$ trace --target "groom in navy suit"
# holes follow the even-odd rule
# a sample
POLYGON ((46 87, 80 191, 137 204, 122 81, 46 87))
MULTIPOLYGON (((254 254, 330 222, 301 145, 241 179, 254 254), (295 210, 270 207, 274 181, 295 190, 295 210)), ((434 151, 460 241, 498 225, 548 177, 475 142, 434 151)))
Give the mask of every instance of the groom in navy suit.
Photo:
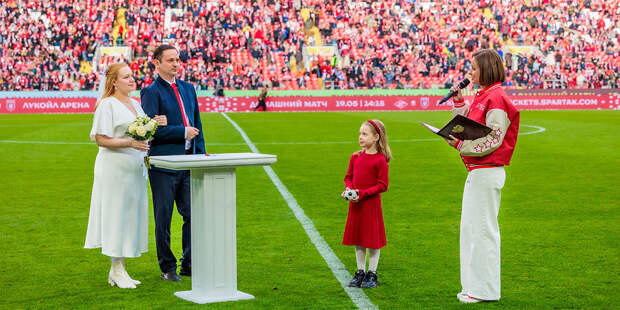
MULTIPOLYGON (((179 68, 179 55, 177 49, 170 45, 160 45, 153 54, 153 62, 157 69, 159 74, 158 78, 150 85, 141 91, 141 102, 144 112, 151 118, 157 115, 165 115, 167 119, 167 126, 159 127, 150 146, 149 155, 164 155, 205 154, 205 147, 196 92, 193 86, 186 82, 175 78, 179 68)), ((156 245, 159 265, 162 272, 161 279, 175 281, 182 281, 176 272, 177 266, 177 260, 170 248, 170 232, 171 220, 175 201, 179 213, 183 216, 182 239, 183 255, 182 253, 180 275, 191 276, 191 206, 190 171, 177 171, 153 167, 149 171, 154 210, 156 245)))

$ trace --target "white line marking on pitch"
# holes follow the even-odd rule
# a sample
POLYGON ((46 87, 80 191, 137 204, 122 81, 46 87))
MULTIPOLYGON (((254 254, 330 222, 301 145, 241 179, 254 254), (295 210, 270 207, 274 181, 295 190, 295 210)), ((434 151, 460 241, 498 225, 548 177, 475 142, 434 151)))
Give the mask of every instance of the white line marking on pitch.
MULTIPOLYGON (((354 141, 326 141, 322 142, 256 142, 252 144, 259 145, 309 145, 332 144, 358 144, 354 141)), ((43 141, 31 141, 9 140, 0 140, 0 143, 27 144, 40 144, 63 145, 94 145, 94 142, 65 142, 43 141)), ((521 127, 528 127, 537 129, 531 132, 519 133, 519 135, 527 135, 534 134, 546 131, 546 128, 533 125, 520 124, 521 127)), ((437 139, 394 139, 389 141, 390 143, 399 142, 418 142, 441 141, 437 139)), ((233 146, 246 145, 246 143, 208 143, 208 145, 217 146, 233 146)))
MULTIPOLYGON (((351 277, 346 268, 316 229, 312 221, 304 212, 295 199, 270 166, 262 166, 280 192, 297 219, 301 224, 310 239, 326 262, 328 266, 346 292, 359 309, 378 309, 369 299, 362 289, 348 287, 348 282, 351 277)), ((259 151, 240 126, 224 113, 224 112, 220 112, 238 131, 253 152, 259 153, 259 151)))
POLYGON ((520 127, 528 127, 538 129, 536 130, 531 132, 519 133, 519 135, 527 135, 534 134, 546 131, 546 128, 538 126, 533 125, 529 125, 521 124, 520 127))

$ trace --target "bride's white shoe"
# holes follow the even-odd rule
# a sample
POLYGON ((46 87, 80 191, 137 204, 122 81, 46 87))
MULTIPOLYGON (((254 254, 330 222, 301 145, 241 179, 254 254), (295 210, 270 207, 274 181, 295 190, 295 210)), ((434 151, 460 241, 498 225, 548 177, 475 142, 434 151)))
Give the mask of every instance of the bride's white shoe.
POLYGON ((113 262, 109 274, 108 283, 112 286, 117 286, 120 288, 131 288, 135 289, 136 285, 131 281, 129 277, 125 275, 126 273, 121 262, 117 261, 118 262, 113 262))
POLYGON ((136 280, 132 278, 127 274, 126 273, 126 278, 127 276, 129 280, 135 285, 136 285, 136 286, 141 284, 141 281, 137 280, 136 280))
POLYGON ((138 280, 134 280, 136 279, 131 278, 126 270, 126 260, 123 258, 120 260, 123 267, 123 272, 127 279, 128 278, 134 285, 138 285, 142 283, 138 280))

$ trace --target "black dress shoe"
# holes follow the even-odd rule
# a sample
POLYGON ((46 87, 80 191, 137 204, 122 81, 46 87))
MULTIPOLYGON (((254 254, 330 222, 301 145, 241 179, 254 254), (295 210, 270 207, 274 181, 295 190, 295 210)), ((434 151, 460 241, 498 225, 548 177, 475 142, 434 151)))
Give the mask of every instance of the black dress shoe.
POLYGON ((182 280, 176 273, 176 271, 170 271, 172 272, 163 273, 160 275, 161 279, 169 281, 178 282, 182 280))
POLYGON ((181 268, 179 274, 179 275, 183 276, 187 276, 191 277, 192 276, 191 271, 191 266, 181 266, 181 268))
POLYGON ((350 282, 348 286, 351 287, 357 287, 359 288, 361 284, 365 277, 365 273, 364 270, 360 269, 355 273, 353 278, 350 282))
POLYGON ((378 279, 377 273, 372 271, 368 271, 365 277, 360 286, 362 288, 373 288, 379 285, 380 283, 378 279))

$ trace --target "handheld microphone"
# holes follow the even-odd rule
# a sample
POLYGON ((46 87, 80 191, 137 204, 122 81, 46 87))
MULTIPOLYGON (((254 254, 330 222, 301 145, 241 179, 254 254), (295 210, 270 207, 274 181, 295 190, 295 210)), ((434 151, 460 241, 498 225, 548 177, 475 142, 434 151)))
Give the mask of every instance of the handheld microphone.
POLYGON ((449 99, 457 94, 459 89, 463 89, 469 85, 470 82, 467 78, 463 80, 458 84, 458 88, 457 90, 453 91, 451 91, 437 103, 440 104, 438 105, 442 104, 449 99))

